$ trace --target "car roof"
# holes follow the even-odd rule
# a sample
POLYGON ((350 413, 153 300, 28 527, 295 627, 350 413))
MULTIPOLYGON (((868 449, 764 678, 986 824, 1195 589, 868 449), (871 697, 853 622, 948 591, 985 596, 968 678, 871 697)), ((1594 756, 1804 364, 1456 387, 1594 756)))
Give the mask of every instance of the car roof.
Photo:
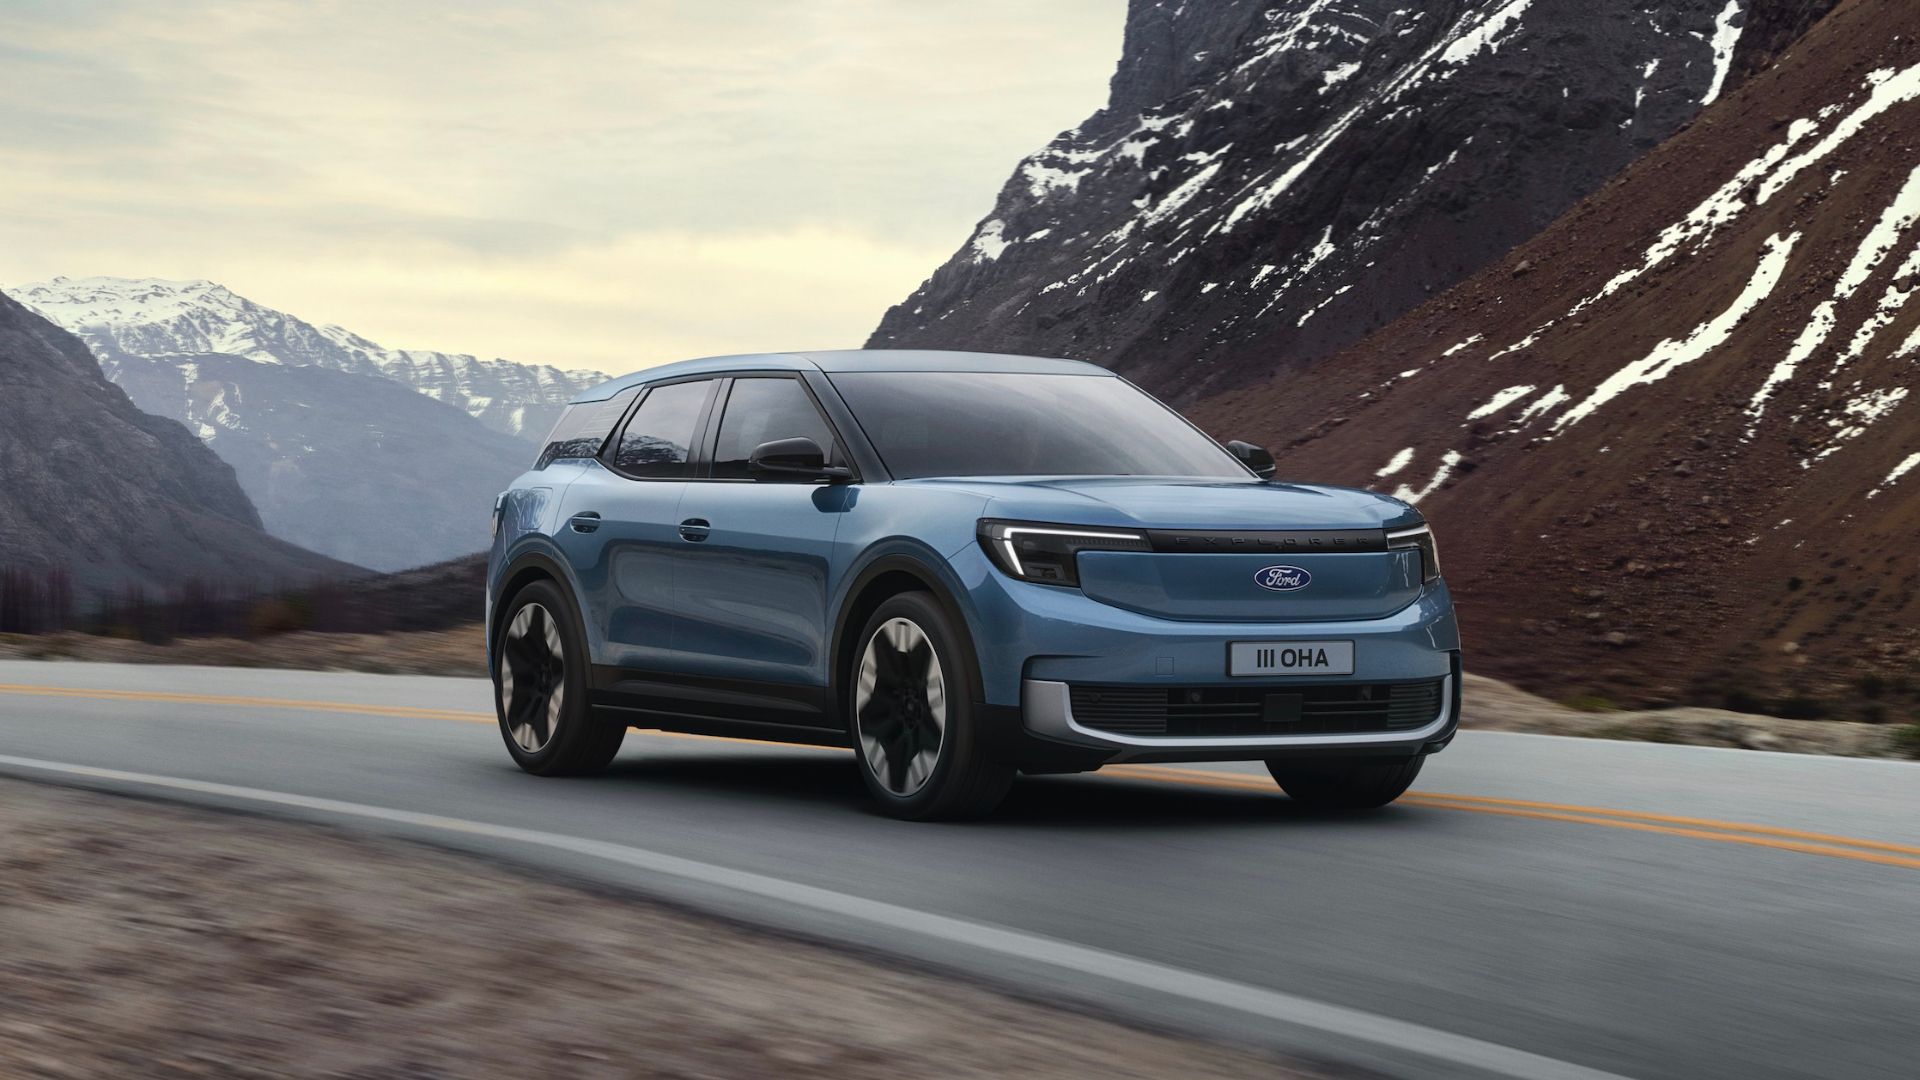
POLYGON ((727 355, 674 362, 616 378, 575 396, 573 403, 605 400, 631 387, 684 376, 754 370, 846 372, 977 372, 1086 375, 1111 376, 1108 370, 1082 361, 977 352, 924 350, 833 350, 727 355))

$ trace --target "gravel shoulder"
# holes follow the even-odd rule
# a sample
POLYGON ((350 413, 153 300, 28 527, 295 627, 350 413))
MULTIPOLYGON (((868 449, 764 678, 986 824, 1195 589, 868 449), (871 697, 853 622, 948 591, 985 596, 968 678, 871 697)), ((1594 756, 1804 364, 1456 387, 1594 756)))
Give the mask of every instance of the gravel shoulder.
MULTIPOLYGON (((1499 680, 1468 674, 1465 684, 1464 727, 1475 729, 1862 757, 1901 757, 1920 753, 1920 743, 1899 743, 1900 726, 1920 723, 1920 716, 1892 717, 1887 724, 1788 719, 1699 707, 1648 710, 1583 711, 1525 691, 1499 680)), ((43 635, 0 635, 0 658, 204 665, 475 677, 485 677, 483 636, 478 625, 442 631, 374 635, 298 632, 256 639, 182 638, 164 645, 74 633, 43 635)))
MULTIPOLYGON (((1465 683, 1464 726, 1473 729, 1856 757, 1908 757, 1898 739, 1900 722, 1880 725, 1843 721, 1789 719, 1698 707, 1646 710, 1581 711, 1532 694, 1498 680, 1468 674, 1465 683)), ((1920 721, 1920 717, 1908 717, 1904 722, 1920 721)))
POLYGON ((0 1075, 11 1077, 269 1077, 788 1076, 857 1080, 898 1076, 1319 1077, 1259 1055, 1144 1032, 968 984, 639 902, 538 880, 476 860, 325 829, 12 781, 0 781, 0 1075))

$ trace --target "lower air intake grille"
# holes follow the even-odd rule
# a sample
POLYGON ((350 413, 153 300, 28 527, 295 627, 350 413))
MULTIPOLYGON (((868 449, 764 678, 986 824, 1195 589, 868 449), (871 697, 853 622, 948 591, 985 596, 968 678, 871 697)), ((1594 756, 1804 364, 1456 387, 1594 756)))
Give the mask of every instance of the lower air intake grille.
POLYGON ((1069 688, 1073 717, 1081 726, 1114 734, 1141 737, 1185 737, 1383 733, 1421 728, 1438 718, 1441 711, 1444 679, 1411 682, 1251 687, 1123 687, 1075 684, 1069 688))

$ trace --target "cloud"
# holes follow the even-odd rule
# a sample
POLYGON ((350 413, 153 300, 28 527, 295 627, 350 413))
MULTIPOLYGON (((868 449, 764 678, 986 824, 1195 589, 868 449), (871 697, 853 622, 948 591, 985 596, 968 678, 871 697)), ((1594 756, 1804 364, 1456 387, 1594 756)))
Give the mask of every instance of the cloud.
POLYGON ((573 364, 781 344, 855 343, 966 236, 1018 159, 1099 106, 1118 48, 1125 0, 977 0, 963 5, 859 0, 516 4, 204 3, 19 4, 0 63, 0 140, 14 171, 0 195, 0 282, 92 273, 212 278, 306 317, 332 319, 392 345, 461 349, 573 364))

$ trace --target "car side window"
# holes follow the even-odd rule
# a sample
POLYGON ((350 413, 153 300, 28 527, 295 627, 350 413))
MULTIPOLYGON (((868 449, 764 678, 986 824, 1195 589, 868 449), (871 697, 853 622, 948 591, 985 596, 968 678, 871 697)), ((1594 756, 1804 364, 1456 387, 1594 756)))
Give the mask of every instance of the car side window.
POLYGON ((755 479, 748 466, 754 448, 771 441, 803 437, 813 440, 831 460, 834 455, 835 441, 834 432, 798 379, 777 377, 739 377, 733 382, 719 430, 711 474, 714 479, 755 479))
POLYGON ((568 405, 556 423, 534 468, 544 470, 552 461, 563 458, 591 458, 599 456, 607 439, 638 393, 638 388, 630 388, 606 400, 568 405))
POLYGON ((620 471, 632 476, 655 478, 675 478, 688 476, 692 445, 713 380, 701 380, 653 387, 625 426, 614 455, 614 465, 620 471))

